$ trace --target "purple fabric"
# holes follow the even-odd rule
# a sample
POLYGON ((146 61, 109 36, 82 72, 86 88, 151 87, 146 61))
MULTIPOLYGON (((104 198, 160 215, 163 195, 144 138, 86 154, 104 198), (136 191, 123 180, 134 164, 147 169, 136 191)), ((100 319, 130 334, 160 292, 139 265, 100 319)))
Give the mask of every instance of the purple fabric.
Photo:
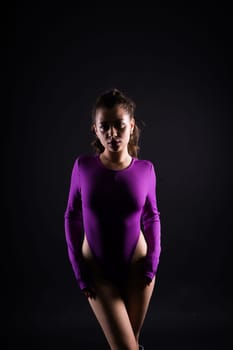
POLYGON ((143 232, 148 245, 147 255, 145 261, 145 275, 152 279, 157 271, 161 249, 161 236, 160 213, 157 206, 156 191, 156 175, 153 163, 148 160, 133 158, 129 166, 121 170, 108 169, 101 161, 98 155, 86 155, 82 154, 76 158, 72 170, 68 200, 64 216, 65 234, 68 250, 68 255, 76 278, 81 289, 88 287, 88 277, 81 251, 85 231, 89 245, 94 256, 101 266, 111 275, 116 267, 123 270, 129 265, 138 241, 141 228, 143 232))

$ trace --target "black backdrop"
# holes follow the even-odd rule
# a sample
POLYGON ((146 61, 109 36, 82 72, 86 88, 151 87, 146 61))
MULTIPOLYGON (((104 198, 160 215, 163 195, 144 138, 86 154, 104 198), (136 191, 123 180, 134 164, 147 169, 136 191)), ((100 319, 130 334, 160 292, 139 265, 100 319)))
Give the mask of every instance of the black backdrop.
POLYGON ((99 94, 112 87, 117 87, 134 99, 137 105, 136 119, 145 123, 141 136, 139 157, 153 161, 157 172, 157 197, 161 218, 162 250, 156 286, 142 332, 142 341, 147 349, 224 349, 230 325, 231 292, 232 196, 232 163, 230 146, 232 109, 232 67, 231 18, 229 9, 224 7, 154 8, 135 6, 126 8, 123 4, 112 3, 108 6, 94 5, 31 5, 22 2, 17 6, 9 8, 6 14, 8 24, 5 28, 8 35, 7 57, 8 61, 7 89, 9 98, 7 127, 3 129, 4 151, 4 220, 6 224, 3 236, 9 238, 9 244, 2 247, 5 269, 8 274, 8 327, 5 333, 11 350, 20 344, 35 349, 108 349, 101 330, 84 296, 80 293, 68 259, 64 233, 63 218, 67 200, 71 169, 75 158, 81 153, 93 153, 90 145, 92 138, 90 130, 92 104, 99 94))

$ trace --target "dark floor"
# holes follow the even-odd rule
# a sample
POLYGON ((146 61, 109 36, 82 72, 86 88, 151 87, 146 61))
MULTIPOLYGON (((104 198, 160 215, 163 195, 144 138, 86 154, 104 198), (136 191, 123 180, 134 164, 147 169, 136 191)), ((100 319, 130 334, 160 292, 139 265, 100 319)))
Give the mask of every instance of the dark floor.
MULTIPOLYGON (((197 331, 193 330, 189 332, 181 329, 177 329, 173 331, 160 330, 156 330, 149 326, 148 328, 144 333, 141 342, 144 346, 146 350, 160 349, 167 350, 173 349, 188 350, 215 350, 219 349, 223 350, 232 348, 226 343, 229 343, 229 337, 226 338, 226 331, 224 330, 217 329, 197 331)), ((57 334, 37 335, 29 335, 15 336, 13 335, 8 338, 8 349, 16 349, 21 348, 38 350, 65 349, 63 350, 81 349, 110 350, 103 336, 90 327, 89 329, 78 329, 75 333, 68 335, 57 334)))
MULTIPOLYGON (((16 300, 5 337, 7 337, 8 349, 13 350, 21 348, 35 350, 58 350, 62 349, 67 350, 79 349, 110 350, 101 329, 95 318, 85 297, 75 293, 67 296, 67 292, 61 293, 51 289, 36 294, 30 298, 25 296, 16 300)), ((170 294, 169 299, 161 300, 158 294, 153 296, 141 333, 141 343, 145 346, 145 350, 203 350, 225 350, 231 348, 229 344, 232 321, 230 317, 230 308, 223 304, 218 304, 209 298, 208 303, 203 304, 185 303, 178 303, 178 298, 174 293, 174 300, 170 294)))
MULTIPOLYGON (((28 320, 25 323, 25 313, 24 320, 19 319, 23 316, 18 314, 17 324, 14 324, 14 329, 9 330, 8 341, 8 349, 17 349, 20 347, 27 349, 40 350, 62 349, 66 350, 79 349, 87 349, 104 350, 109 348, 99 325, 92 314, 89 309, 84 304, 77 314, 68 310, 55 314, 40 312, 36 314, 28 316, 28 320)), ((156 314, 152 311, 149 312, 144 324, 141 334, 141 342, 147 350, 161 349, 162 350, 178 349, 193 350, 222 350, 229 349, 230 333, 230 324, 220 312, 217 314, 213 312, 212 314, 168 312, 157 310, 156 314)))

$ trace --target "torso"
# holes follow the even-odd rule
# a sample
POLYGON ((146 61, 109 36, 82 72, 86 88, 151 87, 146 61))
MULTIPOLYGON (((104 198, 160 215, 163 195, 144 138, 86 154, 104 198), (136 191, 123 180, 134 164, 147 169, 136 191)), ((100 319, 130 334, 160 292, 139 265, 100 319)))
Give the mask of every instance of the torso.
MULTIPOLYGON (((139 160, 135 158, 131 157, 131 163, 124 164, 124 169, 117 171, 106 167, 97 156, 81 156, 76 163, 76 175, 75 179, 76 183, 82 190, 78 203, 75 203, 82 213, 83 227, 85 227, 84 241, 82 247, 82 255, 87 264, 91 266, 90 271, 92 275, 97 276, 105 275, 107 280, 124 280, 124 276, 128 275, 128 271, 135 267, 141 266, 144 270, 147 252, 147 243, 144 236, 143 227, 143 218, 147 213, 147 208, 145 203, 151 178, 151 163, 146 160, 139 160), (78 171, 81 176, 76 176, 78 171)), ((73 206, 71 201, 69 208, 72 216, 73 214, 73 206)), ((75 200, 77 197, 73 193, 70 198, 75 200)), ((78 187, 74 186, 74 190, 78 187)))
MULTIPOLYGON (((147 244, 145 240, 144 236, 141 230, 140 229, 140 234, 131 262, 131 264, 133 264, 141 258, 146 256, 147 250, 147 244)), ((85 259, 90 263, 91 263, 95 264, 95 260, 89 245, 85 234, 82 248, 82 252, 84 259, 85 259)), ((125 163, 120 166, 118 164, 118 166, 107 161, 100 155, 99 159, 100 159, 103 165, 110 169, 122 169, 127 168, 130 164, 132 160, 131 156, 125 163)))
MULTIPOLYGON (((147 244, 143 234, 141 230, 140 231, 140 235, 132 258, 131 263, 132 264, 139 260, 141 258, 146 256, 147 250, 147 244)), ((85 234, 83 243, 82 248, 82 254, 84 258, 85 259, 90 262, 94 262, 95 260, 89 245, 85 234)))

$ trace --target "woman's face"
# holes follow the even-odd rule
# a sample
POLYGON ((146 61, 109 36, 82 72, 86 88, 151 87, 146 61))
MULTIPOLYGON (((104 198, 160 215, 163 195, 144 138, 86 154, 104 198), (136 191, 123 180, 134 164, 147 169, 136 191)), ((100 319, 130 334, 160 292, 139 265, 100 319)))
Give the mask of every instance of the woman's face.
POLYGON ((94 127, 97 136, 104 147, 111 152, 117 152, 127 147, 130 137, 130 135, 133 130, 135 123, 134 117, 130 121, 130 116, 128 112, 124 108, 120 106, 116 106, 110 109, 106 108, 101 108, 97 109, 96 113, 96 117, 94 127))

